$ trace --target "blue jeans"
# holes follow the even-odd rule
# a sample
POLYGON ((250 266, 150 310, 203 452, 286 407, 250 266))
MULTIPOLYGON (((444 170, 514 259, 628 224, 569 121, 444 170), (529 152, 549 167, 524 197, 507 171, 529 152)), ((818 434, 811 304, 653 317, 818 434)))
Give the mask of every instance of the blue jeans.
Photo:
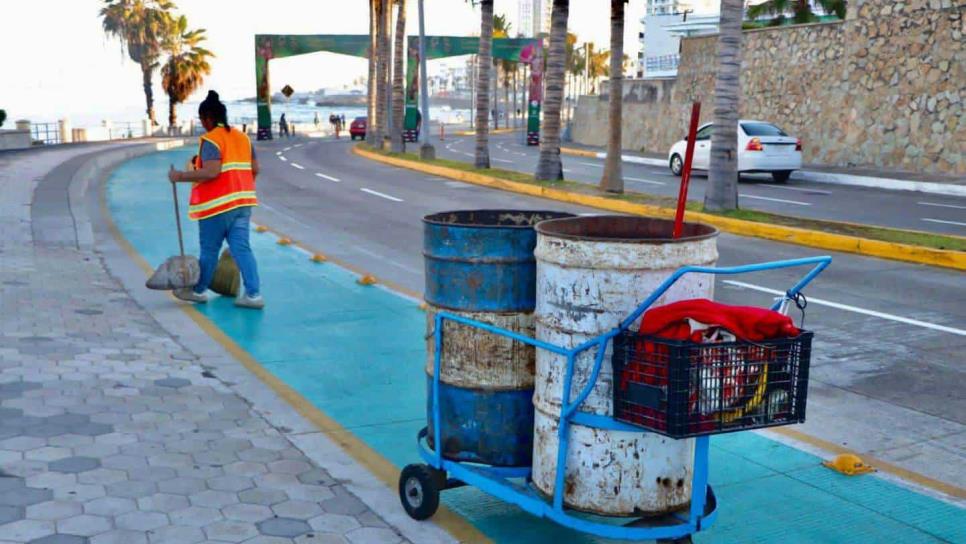
POLYGON ((227 240, 230 251, 241 273, 246 294, 252 297, 257 296, 260 290, 259 279, 256 262, 249 243, 251 207, 247 206, 234 209, 199 221, 200 257, 200 278, 193 290, 198 294, 204 293, 211 283, 218 260, 223 241, 227 240))

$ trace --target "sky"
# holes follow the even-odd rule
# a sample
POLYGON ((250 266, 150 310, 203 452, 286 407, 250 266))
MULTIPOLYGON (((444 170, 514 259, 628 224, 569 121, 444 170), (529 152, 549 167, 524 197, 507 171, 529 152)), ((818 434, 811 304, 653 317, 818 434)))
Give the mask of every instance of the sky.
MULTIPOLYGON (((37 121, 93 116, 135 118, 145 108, 139 68, 122 53, 119 42, 104 35, 98 14, 102 0, 2 0, 4 16, 0 25, 0 50, 5 78, 0 84, 0 107, 7 111, 9 120, 25 118, 37 121)), ((187 16, 190 26, 207 29, 207 47, 216 54, 211 75, 193 99, 201 99, 209 88, 217 90, 223 99, 237 99, 254 96, 253 35, 259 33, 326 34, 366 34, 368 30, 368 0, 175 0, 179 12, 187 16)), ((327 53, 316 53, 272 62, 273 92, 288 84, 298 91, 343 87, 367 72, 366 60, 327 53)), ((426 34, 471 35, 479 33, 479 10, 465 0, 425 0, 426 34)), ((571 0, 569 31, 577 33, 581 41, 592 41, 602 48, 609 48, 609 0, 571 0)), ((625 26, 625 53, 636 58, 638 22, 644 11, 644 0, 630 0, 625 26)), ((517 18, 517 0, 495 0, 495 14, 505 13, 513 24, 517 18)), ((417 1, 407 0, 407 33, 415 34, 418 30, 417 1)), ((160 118, 168 103, 160 89, 160 74, 155 74, 155 106, 160 118)))

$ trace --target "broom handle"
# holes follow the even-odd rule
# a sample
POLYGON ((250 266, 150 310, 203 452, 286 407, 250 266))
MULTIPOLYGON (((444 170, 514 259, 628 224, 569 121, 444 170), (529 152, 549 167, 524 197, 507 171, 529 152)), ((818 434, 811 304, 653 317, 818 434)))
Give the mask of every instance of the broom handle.
POLYGON ((173 182, 171 184, 172 186, 174 205, 176 220, 180 250, 181 257, 184 257, 184 251, 182 230, 180 220, 180 215, 178 199, 177 192, 177 184, 173 182))

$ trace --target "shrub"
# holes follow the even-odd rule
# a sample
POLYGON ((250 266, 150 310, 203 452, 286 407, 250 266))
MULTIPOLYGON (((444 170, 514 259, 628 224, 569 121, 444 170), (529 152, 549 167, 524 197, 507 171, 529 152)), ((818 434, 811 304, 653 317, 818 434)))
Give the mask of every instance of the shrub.
POLYGON ((0 127, 2 127, 7 116, 5 110, 1 109, 0 110, 0 127))

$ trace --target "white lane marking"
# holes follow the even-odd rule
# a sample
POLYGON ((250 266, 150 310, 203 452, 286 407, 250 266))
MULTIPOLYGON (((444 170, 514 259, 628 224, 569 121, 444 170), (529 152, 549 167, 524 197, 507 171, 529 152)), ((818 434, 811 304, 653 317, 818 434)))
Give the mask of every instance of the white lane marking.
POLYGON ((656 185, 665 185, 665 182, 662 182, 633 177, 625 177, 624 179, 631 181, 649 184, 656 185))
POLYGON ((299 143, 301 144, 296 144, 291 147, 295 148, 298 148, 304 145, 304 144, 299 143))
POLYGON ((320 173, 315 173, 315 176, 329 180, 335 182, 341 182, 341 180, 337 178, 333 177, 320 173))
POLYGON ((282 151, 276 151, 275 154, 276 156, 280 156, 282 155, 282 151))
POLYGON ((562 168, 562 172, 565 173, 569 173, 573 171, 571 170, 566 168, 562 168))
POLYGON ((792 187, 787 186, 770 184, 766 184, 762 183, 757 185, 779 189, 801 192, 808 194, 813 194, 830 195, 833 194, 829 191, 815 189, 792 187))
POLYGON ((279 155, 278 158, 283 161, 287 161, 286 157, 279 155))
MULTIPOLYGON (((445 185, 452 188, 467 188, 472 186, 463 182, 455 181, 445 181, 445 185)), ((434 180, 439 182, 439 178, 429 178, 434 180)))
POLYGON ((581 162, 577 163, 582 165, 599 168, 603 168, 603 165, 595 163, 581 162))
POLYGON ((286 152, 291 150, 293 148, 290 146, 288 147, 283 148, 283 152, 284 151, 286 152))
POLYGON ((761 200, 790 204, 804 206, 811 206, 811 204, 809 203, 797 201, 782 199, 766 197, 759 196, 746 194, 739 194, 740 198, 745 198, 761 200))
POLYGON ((472 153, 462 152, 460 152, 462 155, 470 157, 474 157, 476 156, 472 153))
POLYGON ((597 213, 580 213, 577 215, 582 216, 594 216, 603 215, 605 214, 597 213))
POLYGON ((411 268, 403 264, 388 258, 384 255, 359 247, 354 247, 353 250, 359 253, 379 259, 380 262, 384 262, 390 264, 407 272, 415 274, 422 275, 425 271, 411 268))
POLYGON ((297 163, 292 162, 291 165, 291 166, 301 170, 304 170, 304 167, 297 163))
POLYGON ((360 190, 369 194, 383 198, 389 200, 397 202, 403 202, 403 199, 395 197, 366 188, 361 188, 360 190))
MULTIPOLYGON (((811 297, 807 298, 809 304, 815 304, 869 316, 898 322, 915 326, 963 336, 966 336, 966 330, 936 324, 908 318, 896 315, 857 307, 825 300, 811 297)), ((756 285, 734 280, 721 280, 726 284, 732 285, 775 295, 781 295, 786 294, 782 291, 776 290, 756 285)))
POLYGON ((922 221, 924 221, 943 224, 947 224, 966 227, 966 223, 953 221, 943 220, 928 218, 921 218, 922 221))
POLYGON ((511 164, 515 161, 509 160, 496 158, 492 158, 491 160, 497 162, 507 163, 511 163, 511 164))
POLYGON ((966 209, 966 206, 955 205, 938 203, 926 202, 921 201, 916 203, 925 206, 943 207, 957 209, 966 209))

